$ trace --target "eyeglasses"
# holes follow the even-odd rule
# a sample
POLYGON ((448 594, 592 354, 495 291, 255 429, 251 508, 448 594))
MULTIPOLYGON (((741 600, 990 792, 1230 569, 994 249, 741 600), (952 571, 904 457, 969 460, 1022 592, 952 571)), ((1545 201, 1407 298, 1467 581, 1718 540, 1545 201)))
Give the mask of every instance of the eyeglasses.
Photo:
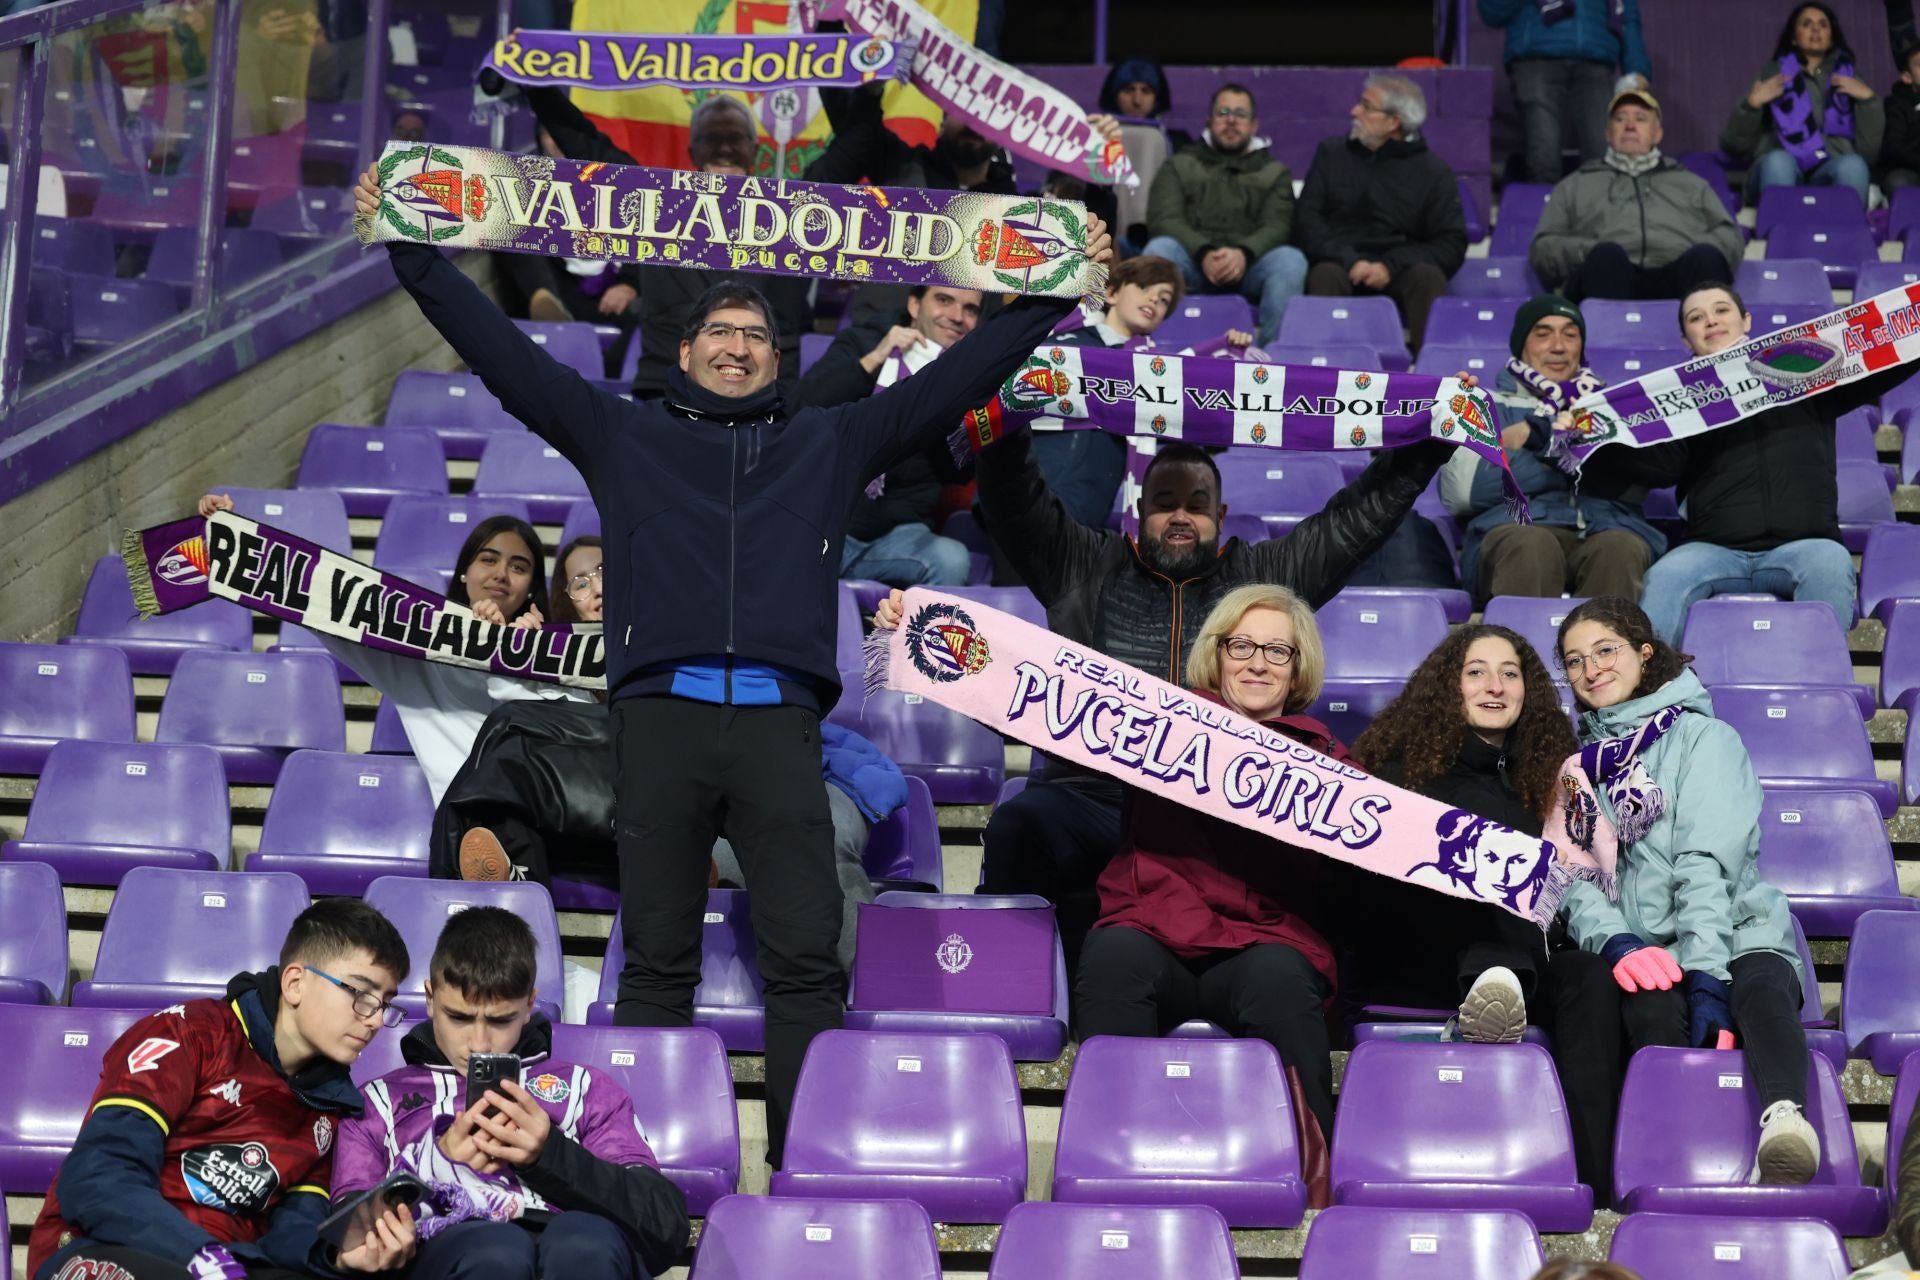
POLYGON ((308 966, 308 972, 333 984, 352 996, 354 1014, 361 1019, 377 1016, 383 1025, 389 1028, 395 1027, 404 1019, 404 1012, 398 1005, 382 1000, 377 994, 357 987, 321 970, 308 966))
POLYGON ((1363 97, 1358 104, 1362 111, 1371 114, 1394 114, 1384 106, 1372 104, 1363 97))
POLYGON ((742 326, 724 322, 711 322, 699 326, 695 332, 699 336, 723 343, 731 342, 736 333, 742 334, 750 345, 758 347, 771 347, 773 340, 770 330, 763 326, 742 326))
POLYGON ((1259 644, 1245 636, 1221 637, 1217 643, 1232 658, 1238 661, 1244 661, 1252 658, 1256 650, 1262 652, 1270 665, 1282 667, 1290 665, 1298 651, 1295 646, 1282 642, 1259 644))
POLYGON ((1250 109, 1234 107, 1215 107, 1211 113, 1214 118, 1220 119, 1249 120, 1253 118, 1253 113, 1250 109))
POLYGON ((1631 650, 1634 646, 1624 643, 1607 642, 1596 646, 1589 655, 1562 656, 1560 664, 1564 672, 1570 677, 1577 678, 1586 668, 1590 660, 1594 672, 1610 670, 1614 668, 1622 654, 1631 650))
POLYGON ((603 566, 597 566, 590 570, 574 576, 566 583, 566 591, 570 598, 578 599, 601 587, 603 579, 603 566))

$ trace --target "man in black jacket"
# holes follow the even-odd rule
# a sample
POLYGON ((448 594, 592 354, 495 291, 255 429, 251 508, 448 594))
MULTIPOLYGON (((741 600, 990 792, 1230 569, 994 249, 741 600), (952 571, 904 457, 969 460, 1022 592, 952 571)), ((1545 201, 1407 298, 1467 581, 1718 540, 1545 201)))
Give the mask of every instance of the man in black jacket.
MULTIPOLYGON (((390 244, 395 272, 429 320, 504 406, 581 470, 603 520, 607 673, 618 761, 617 830, 625 959, 615 1017, 620 1025, 687 1026, 700 973, 700 940, 712 840, 727 835, 747 876, 765 996, 769 1162, 778 1167, 802 1057, 814 1033, 841 1025, 844 979, 836 952, 842 908, 821 771, 818 721, 841 693, 836 663, 837 575, 851 501, 874 476, 950 432, 965 412, 986 402, 1068 311, 1070 300, 1030 298, 1008 306, 915 377, 847 406, 788 411, 775 386, 778 322, 757 289, 728 280, 694 305, 662 398, 633 403, 597 390, 526 337, 451 263, 423 245, 390 244)), ((370 217, 379 205, 378 169, 370 166, 355 191, 357 210, 370 217)), ((1089 219, 1089 259, 1104 266, 1113 254, 1104 223, 1089 219)))
POLYGON ((1920 185, 1920 43, 1912 43, 1899 48, 1898 63, 1901 69, 1897 80, 1885 96, 1885 126, 1878 163, 1883 175, 1883 184, 1889 191, 1902 187, 1920 185))
POLYGON ((1418 134, 1426 116, 1426 103, 1417 85, 1398 75, 1369 76, 1361 97, 1350 113, 1353 123, 1349 136, 1326 139, 1319 145, 1295 211, 1295 238, 1310 264, 1306 291, 1314 295, 1384 294, 1394 299, 1416 349, 1422 344, 1429 311, 1465 258, 1466 234, 1455 174, 1418 134))

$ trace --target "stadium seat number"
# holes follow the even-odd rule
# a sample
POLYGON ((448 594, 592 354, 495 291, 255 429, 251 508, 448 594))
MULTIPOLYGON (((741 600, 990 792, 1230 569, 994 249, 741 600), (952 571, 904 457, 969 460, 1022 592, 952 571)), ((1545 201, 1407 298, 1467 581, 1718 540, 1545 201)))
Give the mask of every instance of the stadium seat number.
POLYGON ((1409 1237, 1409 1252, 1413 1254, 1438 1254, 1438 1241, 1436 1236, 1430 1235, 1414 1235, 1409 1237))
POLYGON ((1191 1064, 1184 1062, 1169 1062, 1164 1065, 1166 1078, 1190 1078, 1192 1074, 1191 1064))

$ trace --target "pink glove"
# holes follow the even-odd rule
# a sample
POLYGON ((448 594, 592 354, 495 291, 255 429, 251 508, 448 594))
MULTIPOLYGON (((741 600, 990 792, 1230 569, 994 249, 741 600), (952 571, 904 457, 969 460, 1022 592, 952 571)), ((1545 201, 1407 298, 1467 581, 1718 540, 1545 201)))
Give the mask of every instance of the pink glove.
POLYGON ((1613 976, 1623 990, 1630 993, 1646 990, 1670 990, 1682 979, 1682 970, 1672 955, 1664 948, 1656 946, 1644 946, 1629 953, 1614 965, 1613 976))

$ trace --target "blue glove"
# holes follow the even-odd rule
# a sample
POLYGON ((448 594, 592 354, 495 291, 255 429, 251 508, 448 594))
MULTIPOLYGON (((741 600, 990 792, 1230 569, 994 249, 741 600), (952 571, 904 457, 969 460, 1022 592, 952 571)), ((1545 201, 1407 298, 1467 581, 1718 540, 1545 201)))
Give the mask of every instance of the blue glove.
POLYGON ((1611 936, 1603 945, 1601 953, 1610 967, 1615 966, 1631 952, 1651 945, 1633 933, 1623 933, 1611 936))
POLYGON ((1688 998, 1689 1014, 1689 1042, 1696 1047, 1718 1048, 1719 1032, 1735 1033, 1736 1029, 1729 1005, 1730 990, 1726 982, 1700 971, 1690 971, 1685 974, 1683 988, 1688 998))

